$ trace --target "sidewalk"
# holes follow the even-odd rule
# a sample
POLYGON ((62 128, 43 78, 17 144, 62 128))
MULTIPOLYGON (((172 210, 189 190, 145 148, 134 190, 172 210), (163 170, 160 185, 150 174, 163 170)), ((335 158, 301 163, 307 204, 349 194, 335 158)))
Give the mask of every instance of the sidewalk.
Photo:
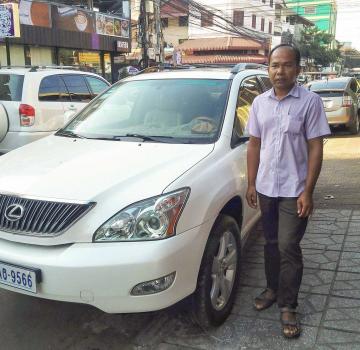
MULTIPOLYGON (((254 311, 252 307, 253 297, 265 288, 265 279, 263 261, 263 240, 260 227, 254 230, 254 241, 250 243, 243 260, 241 284, 237 301, 232 314, 226 323, 218 329, 208 332, 201 330, 190 321, 180 304, 166 311, 155 322, 156 331, 144 332, 137 337, 138 349, 144 348, 165 349, 247 349, 277 350, 281 349, 322 350, 353 350, 360 349, 360 185, 360 138, 344 137, 330 138, 326 143, 323 171, 315 194, 316 210, 312 216, 302 243, 305 269, 299 300, 299 310, 303 327, 303 335, 297 340, 286 340, 281 335, 278 310, 275 305, 262 312, 254 311), (331 199, 325 199, 328 194, 331 199)), ((149 331, 153 327, 149 323, 149 331)))

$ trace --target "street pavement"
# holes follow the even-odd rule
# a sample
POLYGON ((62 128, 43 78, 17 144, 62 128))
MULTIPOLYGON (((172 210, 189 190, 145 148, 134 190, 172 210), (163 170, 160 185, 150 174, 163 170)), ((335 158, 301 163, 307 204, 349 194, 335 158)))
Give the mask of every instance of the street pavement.
POLYGON ((286 349, 317 350, 360 350, 360 178, 360 137, 342 135, 326 139, 324 164, 315 195, 316 210, 312 216, 302 243, 305 267, 299 302, 299 310, 304 333, 296 341, 282 338, 278 308, 274 305, 266 311, 257 312, 252 309, 252 300, 265 286, 262 245, 263 241, 260 224, 254 229, 248 242, 243 258, 241 284, 234 309, 228 320, 221 327, 210 330, 203 330, 193 322, 188 311, 189 307, 187 299, 163 311, 140 314, 109 315, 87 305, 63 303, 33 298, 0 290, 0 349, 12 349, 40 350, 44 349, 95 350, 167 350, 194 349, 281 350, 286 349))

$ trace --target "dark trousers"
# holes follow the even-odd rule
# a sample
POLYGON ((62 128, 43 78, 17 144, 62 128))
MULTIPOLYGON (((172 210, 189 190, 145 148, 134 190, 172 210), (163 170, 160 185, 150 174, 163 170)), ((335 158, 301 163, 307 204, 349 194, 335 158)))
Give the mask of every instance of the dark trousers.
POLYGON ((267 282, 267 287, 277 292, 277 301, 279 307, 285 307, 296 308, 298 304, 297 300, 303 273, 303 269, 302 252, 300 246, 300 242, 305 232, 307 224, 307 218, 299 218, 297 212, 297 198, 268 197, 259 193, 259 202, 262 215, 262 223, 266 243, 264 247, 265 271, 267 282))

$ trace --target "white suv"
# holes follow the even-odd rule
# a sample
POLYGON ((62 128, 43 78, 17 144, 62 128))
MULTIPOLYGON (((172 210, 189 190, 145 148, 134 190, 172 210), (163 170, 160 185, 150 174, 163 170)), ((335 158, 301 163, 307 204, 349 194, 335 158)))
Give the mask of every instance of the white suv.
POLYGON ((61 127, 76 113, 82 109, 91 99, 107 88, 110 84, 101 77, 95 74, 63 69, 32 67, 34 68, 6 68, 0 69, 0 154, 4 153, 45 136, 47 136, 61 127))
POLYGON ((231 311, 239 279, 241 242, 259 217, 259 212, 249 208, 244 200, 247 183, 246 158, 246 137, 243 133, 250 105, 254 98, 269 87, 269 79, 263 70, 241 70, 235 69, 193 69, 142 74, 122 80, 92 101, 67 125, 56 133, 0 157, 0 286, 5 289, 49 299, 90 304, 108 313, 141 312, 162 309, 190 295, 197 320, 204 325, 217 325, 224 321, 231 311))

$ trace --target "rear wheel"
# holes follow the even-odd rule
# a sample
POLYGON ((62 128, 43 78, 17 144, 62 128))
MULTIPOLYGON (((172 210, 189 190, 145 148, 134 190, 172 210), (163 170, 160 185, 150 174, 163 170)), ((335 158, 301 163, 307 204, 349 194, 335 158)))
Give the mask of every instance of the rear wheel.
POLYGON ((216 221, 209 237, 204 254, 201 265, 198 278, 197 288, 195 292, 192 296, 192 310, 195 320, 203 327, 217 326, 223 323, 231 312, 238 287, 240 271, 240 231, 236 221, 232 217, 224 215, 220 215, 216 221))
POLYGON ((359 132, 359 127, 360 129, 359 122, 359 117, 357 114, 356 117, 355 117, 353 122, 352 123, 349 128, 349 132, 354 135, 358 134, 359 132))

